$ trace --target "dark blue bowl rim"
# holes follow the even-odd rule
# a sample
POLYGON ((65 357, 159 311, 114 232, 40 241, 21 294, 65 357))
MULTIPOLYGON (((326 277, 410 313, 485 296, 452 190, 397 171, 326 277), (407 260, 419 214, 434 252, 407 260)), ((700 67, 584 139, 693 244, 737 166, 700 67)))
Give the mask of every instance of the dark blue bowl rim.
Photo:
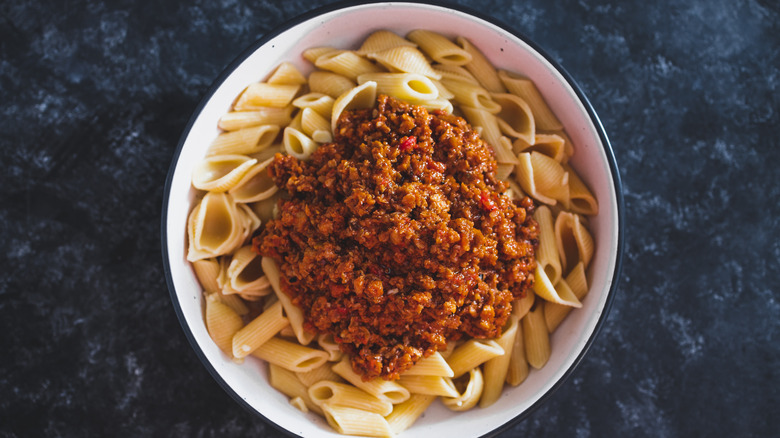
POLYGON ((579 355, 559 380, 541 397, 530 407, 506 423, 499 425, 482 438, 492 437, 505 431, 526 418, 548 400, 552 395, 569 377, 581 362, 593 343, 604 324, 611 308, 618 288, 624 250, 624 202, 622 190, 622 182, 611 145, 601 122, 587 97, 568 72, 542 48, 523 33, 516 30, 497 19, 467 7, 440 1, 413 1, 391 2, 384 0, 355 1, 347 0, 323 6, 297 16, 274 28, 245 50, 220 73, 193 112, 179 140, 166 180, 162 208, 161 234, 163 263, 168 287, 174 309, 186 336, 200 360, 215 380, 237 403, 281 432, 292 437, 298 436, 257 411, 230 387, 210 363, 195 339, 185 320, 174 287, 169 260, 167 241, 167 212, 173 175, 185 141, 189 134, 195 121, 205 105, 230 74, 245 60, 260 47, 273 38, 292 27, 320 15, 345 8, 368 4, 385 3, 389 5, 412 4, 425 4, 447 8, 465 13, 490 23, 519 38, 539 53, 560 73, 573 89, 585 108, 602 142, 614 183, 617 204, 618 224, 618 236, 616 262, 611 285, 603 311, 593 331, 579 355))

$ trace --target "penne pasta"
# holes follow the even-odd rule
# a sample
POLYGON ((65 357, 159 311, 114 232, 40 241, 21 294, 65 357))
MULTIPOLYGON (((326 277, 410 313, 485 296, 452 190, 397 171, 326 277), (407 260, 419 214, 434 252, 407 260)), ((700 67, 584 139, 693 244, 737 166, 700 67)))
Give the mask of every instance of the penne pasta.
POLYGON ((490 97, 502 108, 497 114, 500 129, 505 135, 530 143, 534 142, 536 134, 534 118, 531 110, 527 103, 520 98, 514 95, 505 93, 493 93, 490 97))
POLYGON ((339 433, 347 435, 355 435, 375 437, 392 437, 393 434, 387 421, 384 417, 379 414, 349 407, 339 406, 326 403, 321 406, 325 417, 329 425, 339 433))
POLYGON ((563 129, 561 123, 550 109, 542 95, 539 92, 535 84, 531 80, 513 75, 504 70, 499 70, 498 76, 510 93, 517 95, 525 101, 530 107, 533 113, 537 129, 552 131, 563 129))
POLYGON ((308 390, 310 397, 314 403, 320 405, 329 404, 333 406, 340 406, 353 408, 376 413, 384 417, 390 414, 393 409, 393 404, 386 400, 382 400, 362 390, 351 385, 328 380, 323 380, 313 384, 308 390))
POLYGON ((469 63, 472 59, 471 55, 460 47, 442 35, 431 31, 417 29, 410 32, 406 35, 407 39, 417 44, 421 50, 436 62, 448 65, 456 65, 461 66, 469 63))
POLYGON ((235 249, 241 242, 243 230, 241 221, 235 205, 229 195, 223 193, 209 192, 193 210, 188 220, 188 235, 189 239, 188 258, 191 262, 205 258, 209 258, 225 254, 235 249))
POLYGON ((309 87, 311 92, 323 94, 327 95, 335 99, 352 89, 356 86, 356 83, 350 79, 341 75, 335 73, 322 71, 315 71, 310 74, 309 79, 309 87))
POLYGON ((493 340, 470 339, 455 349, 452 354, 447 360, 453 372, 455 378, 459 377, 472 369, 493 358, 504 354, 504 350, 493 340))
POLYGON ((466 107, 465 106, 460 108, 463 112, 466 118, 473 126, 482 128, 481 137, 490 145, 494 152, 498 163, 514 164, 518 164, 518 158, 512 153, 511 144, 506 137, 502 136, 495 116, 484 110, 476 108, 466 107))
POLYGON ((501 106, 495 102, 489 92, 481 86, 472 84, 466 81, 458 79, 451 79, 444 77, 440 81, 454 96, 455 102, 463 106, 482 110, 494 115, 501 111, 501 106))
POLYGON ((207 156, 220 155, 247 155, 257 153, 270 146, 277 136, 280 130, 279 125, 260 125, 220 134, 212 143, 207 152, 207 156))
POLYGON ((235 252, 230 262, 225 269, 224 282, 222 289, 224 293, 250 293, 250 295, 266 295, 271 292, 271 288, 270 283, 262 270, 261 261, 261 257, 253 251, 251 246, 247 245, 242 247, 235 252), (251 291, 266 291, 261 294, 252 294, 251 291))
POLYGON ((374 73, 370 74, 365 74, 358 77, 358 83, 363 84, 369 82, 376 82, 377 94, 385 94, 400 99, 412 102, 420 102, 432 100, 438 98, 438 90, 430 79, 420 74, 412 73, 374 73))
POLYGON ((547 362, 551 353, 549 336, 543 314, 543 304, 538 302, 522 320, 522 332, 524 337, 523 342, 525 346, 525 351, 526 359, 531 366, 537 369, 541 369, 547 362))
POLYGON ((233 309, 221 302, 216 293, 212 293, 207 296, 206 303, 206 326, 209 334, 217 346, 224 352, 232 357, 232 339, 235 333, 242 328, 244 324, 241 318, 233 309))
POLYGON ((512 316, 516 318, 521 319, 525 316, 533 305, 535 301, 535 295, 533 290, 528 290, 524 297, 519 298, 513 301, 512 305, 513 307, 512 312, 512 316))
POLYGON ((334 98, 322 93, 317 93, 311 92, 297 98, 292 103, 293 106, 301 109, 310 108, 316 112, 321 116, 325 118, 330 119, 334 102, 334 98))
POLYGON ((371 107, 376 99, 377 91, 377 84, 372 81, 365 81, 358 86, 353 88, 347 92, 339 95, 333 105, 331 120, 331 128, 334 136, 338 135, 337 128, 337 124, 343 111, 362 108, 367 108, 371 107))
MULTIPOLYGON (((525 380, 529 373, 529 366, 525 354, 524 337, 522 327, 522 323, 518 322, 517 327, 517 331, 515 336, 508 368, 507 372, 506 381, 509 385, 517 386, 525 380)), ((545 307, 548 305, 545 302, 545 307)))
POLYGON ((305 108, 301 110, 301 126, 304 133, 310 137, 317 131, 324 131, 330 134, 331 128, 329 121, 312 109, 310 108, 305 108))
POLYGON ((472 60, 463 66, 476 78, 484 88, 493 93, 504 93, 506 89, 498 75, 496 70, 480 50, 464 37, 460 36, 455 39, 459 46, 471 56, 472 60))
POLYGON ((435 399, 437 396, 417 394, 412 394, 407 400, 394 406, 393 412, 386 417, 391 429, 394 434, 398 434, 410 427, 423 413, 435 399))
POLYGON ((451 379, 446 377, 425 375, 409 375, 406 372, 399 377, 398 383, 405 388, 412 394, 422 394, 449 397, 456 397, 459 395, 451 379))
POLYGON ((367 59, 350 51, 333 51, 324 54, 318 57, 314 63, 317 67, 343 76, 353 81, 359 76, 363 74, 373 73, 382 71, 383 70, 367 59))
POLYGON ((283 316, 281 303, 277 302, 240 330, 234 335, 232 343, 233 357, 240 358, 246 357, 270 339, 290 322, 283 316))
POLYGON ((518 154, 517 158, 519 162, 515 174, 515 178, 525 192, 534 199, 549 205, 554 205, 559 201, 567 201, 569 192, 568 185, 568 174, 559 163, 543 154, 535 151, 530 153, 525 152, 518 154))
POLYGON ((225 131, 235 131, 241 129, 262 125, 272 125, 283 126, 288 124, 292 119, 293 106, 287 106, 283 108, 260 108, 250 111, 235 111, 229 112, 222 116, 218 123, 218 127, 225 131))
POLYGON ((217 282, 217 278, 220 272, 219 264, 216 259, 210 258, 212 259, 203 259, 192 262, 192 266, 198 280, 205 292, 216 292, 221 289, 217 282))
POLYGON ((432 79, 441 79, 441 74, 434 71, 424 54, 414 47, 404 46, 400 46, 370 54, 368 57, 381 65, 391 72, 415 73, 420 74, 432 79))
POLYGON ((275 70, 266 82, 269 84, 278 85, 303 85, 307 83, 306 79, 300 71, 290 62, 282 62, 275 70))
POLYGON ((333 365, 332 370, 350 383, 368 393, 382 400, 385 400, 393 404, 398 404, 408 399, 410 394, 409 390, 395 382, 377 378, 367 381, 363 381, 361 376, 354 372, 350 364, 349 359, 345 358, 333 365))
POLYGON ((329 361, 336 361, 340 360, 343 354, 340 349, 339 345, 334 341, 332 334, 321 333, 317 338, 317 342, 322 349, 329 353, 329 361))
POLYGON ((338 375, 332 371, 332 364, 326 363, 309 371, 303 372, 296 372, 296 375, 302 383, 308 387, 310 387, 319 382, 327 380, 328 381, 340 383, 345 381, 338 375))
MULTIPOLYGON (((549 332, 551 333, 555 331, 559 325, 572 309, 572 307, 556 303, 550 302, 549 303, 545 303, 544 310, 545 323, 549 332)), ((570 295, 576 297, 579 301, 583 298, 585 294, 577 294, 573 291, 565 280, 561 279, 555 286, 556 290, 563 291, 562 295, 570 295)))
POLYGON ((283 140, 283 144, 285 152, 301 160, 308 160, 312 153, 317 149, 318 145, 314 140, 298 129, 288 126, 284 131, 283 140))
POLYGON ((454 373, 447 362, 441 354, 438 350, 431 355, 420 360, 403 374, 409 376, 414 375, 440 376, 443 377, 453 377, 454 373))
POLYGON ((324 415, 323 409, 312 401, 308 392, 308 388, 297 378, 295 373, 274 364, 268 364, 269 376, 269 383, 277 390, 291 398, 301 398, 308 409, 320 415, 324 415))
POLYGON ((556 284, 562 278, 562 268, 555 237, 555 231, 552 214, 548 206, 542 205, 535 210, 534 218, 537 222, 539 230, 539 245, 536 254, 537 266, 543 270, 552 284, 556 284))
POLYGON ((280 274, 277 265, 273 259, 266 257, 262 257, 262 267, 274 291, 277 298, 283 307, 287 318, 294 331, 298 342, 302 345, 308 345, 314 337, 314 333, 304 330, 303 325, 304 319, 302 311, 300 308, 293 304, 289 296, 281 290, 280 281, 280 274))
POLYGON ((283 85, 263 83, 255 83, 247 87, 233 106, 233 111, 245 111, 262 109, 263 107, 282 108, 288 107, 301 88, 301 85, 283 85))
POLYGON ((505 354, 491 359, 487 361, 483 364, 484 378, 484 387, 480 401, 480 407, 484 408, 489 406, 496 402, 500 396, 507 377, 510 362, 512 355, 512 349, 514 346, 518 328, 518 318, 511 317, 502 333, 496 340, 498 344, 505 352, 505 354))
POLYGON ((328 354, 323 351, 303 346, 297 343, 290 342, 277 337, 272 337, 255 349, 251 354, 256 357, 294 372, 305 372, 310 371, 321 366, 327 362, 328 354))
POLYGON ((465 411, 471 409, 478 403, 483 391, 484 385, 484 381, 483 374, 479 367, 469 370, 469 374, 464 374, 459 380, 463 382, 454 382, 457 388, 462 385, 463 390, 459 392, 458 397, 443 397, 442 401, 445 406, 451 410, 456 411, 465 411))
POLYGON ((304 50, 302 54, 302 57, 313 64, 316 62, 316 59, 325 54, 332 52, 339 51, 336 48, 327 46, 322 46, 320 47, 315 47, 304 50))
POLYGON ((452 65, 438 64, 432 64, 432 67, 437 74, 440 74, 442 79, 455 80, 459 80, 464 81, 476 86, 480 85, 476 78, 467 70, 464 67, 452 65))
POLYGON ((257 161, 246 156, 242 155, 215 155, 207 158, 198 163, 193 171, 192 178, 192 185, 199 190, 209 191, 214 193, 227 191, 237 184, 241 179, 257 161))
POLYGON ((594 253, 594 243, 591 235, 581 222, 578 215, 566 212, 561 212, 556 219, 555 224, 555 237, 556 243, 564 271, 568 270, 581 261, 586 269, 594 253))
POLYGON ((278 188, 268 172, 268 167, 274 158, 270 158, 262 162, 259 162, 252 166, 242 178, 228 192, 236 202, 243 203, 248 203, 260 201, 271 197, 278 192, 278 188))
POLYGON ((365 39, 357 52, 358 53, 365 56, 397 47, 415 47, 417 45, 388 30, 380 30, 374 32, 365 39))
POLYGON ((598 214, 598 203, 595 197, 583 182, 575 171, 569 166, 564 163, 563 168, 569 175, 569 210, 573 213, 591 216, 598 214))

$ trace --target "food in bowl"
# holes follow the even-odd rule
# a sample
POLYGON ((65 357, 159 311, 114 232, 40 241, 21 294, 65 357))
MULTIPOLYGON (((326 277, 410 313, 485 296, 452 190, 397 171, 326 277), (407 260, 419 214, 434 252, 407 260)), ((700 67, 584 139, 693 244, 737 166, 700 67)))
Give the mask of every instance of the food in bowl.
MULTIPOLYGON (((596 214, 596 200, 566 162, 574 150, 562 128, 530 82, 473 60, 485 58, 462 37, 454 42, 431 32, 414 31, 401 46, 385 47, 375 41, 405 39, 380 31, 356 52, 319 48, 306 53, 318 67, 332 70, 312 73, 308 79, 285 63, 264 83, 250 85, 237 100, 232 111, 219 122, 226 131, 212 144, 208 156, 193 174, 193 186, 209 191, 189 215, 189 257, 207 293, 206 318, 210 333, 225 352, 239 359, 251 354, 270 361, 271 383, 292 397, 295 405, 320 413, 341 433, 378 434, 397 433, 439 396, 454 410, 495 402, 504 383, 520 384, 529 366, 542 367, 550 353, 548 334, 587 291, 585 268, 595 249, 582 215, 596 214), (313 178, 308 187, 324 183, 318 174, 286 171, 317 157, 318 144, 338 145, 346 136, 339 129, 358 129, 346 121, 360 112, 378 90, 422 107, 380 98, 380 102, 409 109, 402 114, 436 114, 454 121, 463 134, 482 142, 466 122, 447 113, 454 111, 464 116, 492 146, 497 161, 475 154, 482 178, 492 180, 491 189, 474 192, 469 207, 487 217, 512 209, 512 219, 520 214, 510 196, 521 198, 523 220, 527 257, 539 232, 536 269, 532 257, 523 263, 534 272, 533 292, 529 290, 531 276, 519 270, 522 287, 509 291, 516 300, 511 318, 508 304, 499 304, 498 310, 474 305, 475 328, 498 315, 498 322, 460 345, 440 340, 398 361, 402 366, 386 369, 382 360, 361 368, 342 360, 344 340, 340 333, 313 332, 311 318, 293 300, 303 301, 291 286, 300 279, 293 260, 306 257, 305 250, 281 261, 281 276, 270 258, 263 258, 249 246, 249 238, 263 224, 279 224, 272 219, 278 185, 291 189, 293 200, 283 200, 281 212, 293 226, 297 207, 308 208, 307 204, 292 204, 296 193, 306 192, 304 177, 313 178), (371 433, 351 402, 333 400, 342 378, 365 391, 347 400, 371 395, 394 406, 388 413, 385 405, 372 417, 371 433), (403 52, 402 60, 418 57, 426 62, 413 67, 393 65, 388 52, 403 52), (271 158, 278 135, 289 158, 271 158), (538 201, 534 222, 526 212, 534 209, 525 193, 538 201), (432 51, 430 39, 447 48, 442 54, 432 51), (395 377, 401 382, 362 379, 375 376, 395 377), (402 73, 380 72, 379 68, 418 70, 402 73), (423 53, 448 64, 428 64, 423 53), (270 184, 269 168, 275 171, 276 184, 270 184), (286 126, 264 123, 273 118, 286 126), (312 92, 300 95, 304 83, 312 92)), ((407 295, 403 287, 392 287, 397 273, 374 260, 364 265, 363 288, 373 300, 407 295)), ((397 154, 430 150, 425 158, 432 158, 432 146, 417 135, 406 135, 378 143, 397 154)), ((492 283, 491 291, 499 291, 500 276, 477 265, 477 270, 453 271, 475 284, 492 283)), ((275 248, 286 246, 264 230, 256 249, 280 257, 275 248)), ((354 308, 327 308, 327 299, 319 308, 336 315, 328 319, 344 322, 354 308)), ((448 165, 432 159, 433 180, 444 178, 448 165)), ((378 181, 371 189, 389 190, 395 181, 378 181)), ((409 163, 409 180, 426 177, 409 163)), ((349 291, 327 290, 337 294, 357 292, 354 277, 349 291)), ((417 279, 411 283, 423 290, 427 280, 417 279)), ((361 198, 354 207, 371 210, 361 198)), ((446 285, 432 279, 434 292, 446 285)), ((380 252, 383 245, 375 243, 370 250, 380 252)), ((310 248, 317 257, 320 246, 310 248)), ((350 149, 360 149, 361 140, 350 149)), ((362 117, 373 116, 373 108, 362 117)))

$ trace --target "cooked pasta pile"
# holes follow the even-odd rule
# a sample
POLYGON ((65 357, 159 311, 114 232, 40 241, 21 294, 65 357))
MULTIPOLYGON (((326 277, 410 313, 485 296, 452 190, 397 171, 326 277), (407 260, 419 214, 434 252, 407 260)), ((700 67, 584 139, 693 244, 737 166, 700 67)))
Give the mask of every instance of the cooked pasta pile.
POLYGON ((453 412, 496 403, 505 385, 520 385, 529 373, 529 367, 542 368, 551 354, 550 335, 589 291, 586 270, 596 248, 587 227, 587 217, 598 213, 597 200, 567 162, 575 151, 569 138, 531 80, 493 67, 476 47, 463 37, 452 39, 426 30, 415 30, 402 37, 386 30, 371 34, 357 51, 318 46, 302 53, 317 68, 306 77, 291 63, 282 63, 265 81, 249 85, 218 123, 223 132, 211 143, 206 156, 193 170, 192 185, 203 194, 188 217, 188 258, 205 292, 207 330, 221 350, 238 362, 250 355, 268 362, 271 385, 288 396, 297 409, 322 415, 337 432, 350 435, 391 436, 409 427, 437 397, 453 412), (498 339, 464 339, 420 360, 394 381, 377 378, 364 382, 332 336, 305 330, 304 314, 281 288, 280 274, 275 261, 252 251, 251 238, 275 215, 276 202, 281 195, 267 169, 278 152, 306 161, 319 145, 331 142, 341 113, 373 106, 379 93, 431 110, 461 115, 493 149, 497 164, 496 175, 510 186, 504 196, 517 200, 530 196, 537 205, 534 215, 539 235, 533 289, 512 303, 512 312, 498 339))

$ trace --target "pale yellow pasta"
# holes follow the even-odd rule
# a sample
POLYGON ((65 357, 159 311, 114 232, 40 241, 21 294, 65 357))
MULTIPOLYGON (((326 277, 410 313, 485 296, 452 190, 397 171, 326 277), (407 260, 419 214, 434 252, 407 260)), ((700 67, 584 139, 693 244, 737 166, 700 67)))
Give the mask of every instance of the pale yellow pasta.
POLYGON ((496 70, 493 66, 487 59, 482 52, 463 36, 456 37, 457 44, 472 56, 472 60, 464 66, 480 83, 486 89, 491 92, 498 93, 502 93, 507 91, 499 77, 496 70))
POLYGON ((469 72, 464 67, 452 65, 437 64, 433 64, 432 67, 437 74, 440 74, 442 79, 457 80, 465 81, 473 85, 479 86, 480 85, 476 78, 469 72))
POLYGON ((517 155, 519 163, 515 172, 515 178, 525 192, 533 198, 545 204, 554 205, 559 201, 568 201, 568 174, 559 163, 544 154, 535 151, 530 153, 524 152, 517 155))
POLYGON ((447 361, 453 371, 454 377, 457 378, 490 359, 504 354, 504 350, 494 340, 476 339, 470 339, 455 349, 450 357, 447 358, 447 361))
POLYGON ((569 272, 565 279, 567 283, 576 296, 583 297, 588 293, 588 281, 585 272, 585 266, 583 262, 579 262, 569 272))
MULTIPOLYGON (((511 174, 515 169, 515 164, 509 163, 498 163, 496 169, 496 177, 500 180, 507 181, 511 174)), ((501 143, 506 143, 502 140, 506 137, 502 137, 500 140, 501 143)))
POLYGON ((277 298, 283 307, 287 318, 294 331, 299 343, 303 345, 308 345, 313 339, 315 335, 314 333, 307 331, 303 328, 304 318, 302 311, 299 307, 293 304, 289 296, 281 290, 280 281, 280 273, 275 261, 271 258, 267 257, 263 257, 261 262, 263 270, 269 280, 277 298))
POLYGON ((411 102, 422 102, 432 100, 438 98, 438 90, 430 79, 420 74, 412 73, 372 73, 362 75, 358 77, 358 83, 363 84, 369 82, 375 82, 378 94, 386 94, 395 98, 411 102))
POLYGON ((313 64, 316 62, 316 59, 325 54, 332 52, 339 51, 336 48, 328 46, 322 46, 316 47, 309 48, 303 51, 302 56, 307 60, 313 64))
POLYGON ((276 217, 277 207, 277 202, 280 197, 280 192, 278 191, 274 195, 269 198, 249 204, 252 210, 261 221, 265 223, 276 217))
POLYGON ((420 360, 411 368, 404 372, 404 375, 410 376, 411 375, 425 375, 432 376, 453 377, 454 373, 449 365, 440 352, 436 351, 431 355, 420 360))
POLYGON ((291 103, 301 88, 301 85, 281 85, 258 82, 250 85, 244 91, 234 105, 234 111, 243 111, 260 109, 264 107, 283 108, 291 104, 291 103))
POLYGON ((317 337, 317 342, 320 347, 324 350, 329 353, 329 361, 336 361, 340 360, 343 354, 340 349, 339 345, 334 341, 332 334, 322 333, 317 337))
POLYGON ((314 140, 299 130, 288 126, 284 131, 283 138, 283 143, 285 152, 301 160, 308 160, 312 153, 317 149, 318 145, 314 140))
POLYGON ((591 235, 581 222, 578 215, 566 212, 561 212, 556 219, 555 226, 555 238, 564 271, 566 271, 581 261, 586 269, 593 255, 595 246, 591 235))
POLYGON ((235 295, 224 295, 220 290, 217 295, 221 301, 235 311, 238 315, 242 316, 248 314, 249 310, 245 303, 244 303, 242 299, 235 295))
POLYGON ((212 258, 208 259, 203 259, 192 262, 193 269, 200 284, 206 292, 216 292, 221 289, 217 281, 220 271, 219 262, 215 259, 212 258))
POLYGON ((333 139, 330 129, 325 130, 316 130, 312 133, 311 138, 316 142, 322 144, 331 142, 333 139))
POLYGON ((538 303, 534 307, 522 320, 522 329, 524 340, 526 359, 530 365, 536 369, 540 369, 546 364, 549 359, 551 352, 549 335, 543 313, 543 307, 542 303, 538 303))
POLYGON ((247 356, 278 333, 282 328, 289 324, 289 321, 283 316, 281 303, 277 302, 245 326, 234 335, 232 343, 232 347, 233 355, 237 358, 242 358, 247 356))
POLYGON ((316 59, 315 64, 316 67, 341 75, 353 81, 360 75, 370 73, 379 72, 383 70, 367 59, 351 51, 342 50, 325 53, 316 59))
MULTIPOLYGON (((439 95, 438 99, 443 99, 448 101, 454 98, 454 94, 447 89, 441 82, 442 81, 430 78, 432 83, 436 86, 439 95)), ((450 108, 452 108, 452 104, 450 102, 450 108)))
POLYGON ((398 434, 407 429, 417 420, 430 405, 435 400, 436 396, 419 394, 412 394, 406 401, 395 405, 393 411, 386 418, 390 426, 393 433, 398 434))
POLYGON ((302 131, 302 111, 298 111, 291 121, 285 128, 286 129, 288 128, 298 130, 298 131, 302 131))
POLYGON ((269 280, 263 273, 261 263, 261 257, 254 251, 249 244, 238 249, 233 256, 225 271, 226 282, 222 287, 223 293, 248 293, 251 295, 266 295, 271 292, 271 288, 269 280), (261 294, 252 294, 253 291, 265 291, 261 294))
POLYGON ((453 106, 451 102, 447 99, 441 98, 429 100, 417 102, 413 104, 421 106, 425 108, 429 111, 442 111, 450 115, 453 111, 453 106))
POLYGON ((527 103, 517 96, 506 93, 495 93, 490 95, 496 103, 500 105, 501 109, 497 115, 499 122, 499 126, 504 134, 528 142, 533 142, 536 135, 535 124, 532 112, 527 103))
POLYGON ((234 249, 243 232, 241 220, 238 215, 235 205, 229 195, 223 193, 209 192, 193 210, 190 215, 188 222, 188 230, 189 244, 187 257, 190 262, 226 254, 234 249))
POLYGON ((377 437, 392 437, 393 434, 387 421, 384 417, 376 413, 348 407, 333 405, 326 403, 321 406, 326 420, 331 427, 341 434, 377 437))
POLYGON ((514 75, 504 70, 499 70, 498 75, 501 80, 510 93, 514 94, 522 98, 531 108, 534 115, 537 129, 553 131, 562 129, 561 123, 550 109, 545 100, 538 90, 535 84, 531 80, 514 75))
POLYGON ((280 85, 304 85, 307 81, 301 72, 290 62, 282 62, 275 70, 266 82, 269 84, 280 85))
POLYGON ((257 161, 244 155, 216 155, 201 160, 195 167, 192 174, 192 185, 196 188, 200 190, 215 192, 223 192, 227 191, 238 183, 241 179, 257 161))
POLYGON ((321 71, 314 71, 309 76, 309 87, 311 92, 325 94, 335 99, 344 93, 350 90, 356 86, 356 83, 348 78, 331 72, 321 71))
POLYGON ((251 354, 256 357, 294 372, 303 372, 310 371, 326 363, 329 355, 324 351, 303 346, 302 345, 284 340, 278 337, 272 337, 255 349, 251 354))
POLYGON ((243 203, 250 203, 260 201, 271 197, 278 192, 278 188, 268 172, 268 167, 274 158, 270 158, 262 162, 257 163, 251 168, 247 172, 237 184, 228 191, 236 202, 243 203))
POLYGON ((448 397, 457 397, 459 394, 450 378, 438 376, 420 375, 409 375, 403 372, 397 382, 414 394, 423 394, 448 397))
POLYGON ((512 304, 512 316, 516 318, 521 319, 525 316, 533 305, 535 301, 535 295, 533 290, 527 290, 524 296, 513 301, 512 304))
POLYGON ((301 126, 304 133, 310 137, 317 131, 325 131, 329 133, 331 128, 329 121, 311 108, 303 108, 301 111, 301 126))
POLYGON ((569 210, 574 213, 590 216, 595 216, 598 212, 598 203, 595 197, 578 175, 570 166, 564 163, 563 167, 569 174, 569 210))
POLYGON ((441 74, 434 71, 424 54, 413 47, 402 46, 372 53, 367 56, 381 65, 391 72, 417 73, 432 79, 441 79, 441 74))
POLYGON ((307 405, 306 407, 305 401, 302 397, 298 396, 290 399, 289 402, 292 406, 304 413, 309 413, 309 409, 307 405))
POLYGON ((346 380, 355 386, 380 399, 385 400, 393 404, 401 403, 409 398, 410 392, 405 388, 396 382, 377 378, 367 381, 363 381, 361 376, 353 371, 348 358, 344 358, 339 362, 332 366, 332 370, 346 380))
POLYGON ((517 326, 517 332, 515 336, 508 368, 507 372, 506 381, 509 385, 516 386, 523 382, 527 377, 529 373, 529 366, 525 355, 524 336, 521 322, 519 322, 517 326))
MULTIPOLYGON (((460 378, 467 382, 463 385, 463 391, 459 393, 457 397, 443 397, 442 402, 448 409, 455 411, 465 411, 471 409, 479 402, 484 386, 484 379, 481 369, 478 367, 472 369, 466 374, 460 378)), ((457 390, 459 382, 455 382, 457 390)))
POLYGON ((397 47, 415 47, 417 45, 392 32, 387 30, 380 30, 374 32, 365 39, 357 52, 362 55, 367 55, 378 52, 397 47))
MULTIPOLYGON (((547 302, 544 307, 544 312, 545 322, 550 333, 554 332, 562 321, 568 314, 573 307, 551 302, 547 302)), ((563 294, 569 294, 574 296, 579 300, 583 299, 584 294, 578 297, 563 278, 555 286, 556 290, 563 291, 563 294)))
POLYGON ((312 384, 308 391, 313 402, 321 406, 326 403, 335 406, 340 406, 349 407, 379 414, 384 417, 390 414, 393 409, 393 404, 386 400, 382 400, 354 386, 334 381, 327 380, 323 380, 312 384))
POLYGON ((309 371, 303 372, 295 372, 300 381, 308 387, 310 387, 316 383, 327 380, 328 381, 340 383, 344 381, 339 375, 332 371, 332 364, 328 363, 324 363, 324 364, 309 371))
POLYGON ((536 269, 534 271, 534 282, 533 289, 536 295, 547 301, 577 308, 583 307, 581 303, 573 293, 567 288, 557 289, 547 275, 547 273, 537 265, 536 269))
POLYGON ((525 138, 517 138, 513 144, 513 150, 517 153, 536 151, 545 155, 562 164, 566 156, 565 139, 557 134, 546 134, 536 133, 532 139, 533 140, 530 144, 525 138))
POLYGON ((251 111, 235 111, 229 112, 222 116, 217 124, 219 128, 226 131, 233 131, 260 125, 273 125, 282 126, 287 124, 291 121, 292 117, 293 106, 287 106, 283 108, 261 108, 251 111))
POLYGON ((552 284, 556 284, 562 278, 562 268, 555 237, 555 229, 552 214, 548 206, 542 205, 537 208, 534 214, 534 218, 538 224, 539 234, 539 245, 536 254, 537 265, 544 271, 552 284))
POLYGON ((460 109, 464 114, 467 121, 474 126, 482 129, 481 136, 493 150, 498 163, 518 164, 518 159, 511 150, 511 143, 507 140, 501 140, 505 137, 501 134, 496 117, 492 114, 482 109, 463 106, 460 109))
POLYGON ((495 102, 489 92, 484 88, 459 79, 442 78, 441 82, 454 96, 454 101, 462 106, 480 109, 492 114, 498 114, 501 110, 501 106, 495 102))
POLYGON ((217 136, 210 146, 207 151, 207 156, 222 155, 247 155, 256 153, 270 146, 279 133, 280 129, 279 125, 261 125, 223 133, 217 136))
POLYGON ((410 32, 406 35, 406 38, 417 44, 422 51, 436 62, 448 65, 456 65, 461 66, 466 64, 472 60, 472 56, 467 52, 447 38, 440 34, 430 31, 418 29, 410 32))
POLYGON ((308 387, 299 380, 294 372, 273 364, 268 364, 269 382, 274 388, 291 398, 301 398, 304 402, 308 409, 320 415, 324 415, 322 408, 314 403, 311 399, 308 393, 308 387))
POLYGON ((346 92, 338 96, 333 105, 331 117, 331 128, 334 135, 336 134, 338 121, 342 113, 349 110, 373 107, 376 100, 377 90, 377 84, 372 81, 367 81, 358 86, 352 88, 346 92))
POLYGON ((232 357, 232 339, 235 333, 242 328, 244 324, 241 318, 232 308, 221 302, 216 293, 212 293, 207 296, 206 301, 206 309, 205 316, 207 329, 210 336, 217 346, 224 352, 232 357))
POLYGON ((310 92, 295 99, 292 104, 296 107, 301 109, 310 108, 315 111, 321 116, 329 120, 331 116, 334 98, 322 93, 310 92))
POLYGON ((512 179, 505 179, 504 182, 508 184, 509 188, 508 188, 506 193, 514 200, 521 200, 526 195, 523 191, 517 183, 517 182, 512 179))
POLYGON ((506 380, 510 362, 512 355, 512 349, 514 345, 518 327, 518 319, 511 316, 501 335, 496 340, 499 346, 504 350, 505 354, 491 359, 487 361, 483 364, 484 378, 484 387, 480 401, 480 407, 484 408, 489 406, 496 402, 500 396, 506 380))

